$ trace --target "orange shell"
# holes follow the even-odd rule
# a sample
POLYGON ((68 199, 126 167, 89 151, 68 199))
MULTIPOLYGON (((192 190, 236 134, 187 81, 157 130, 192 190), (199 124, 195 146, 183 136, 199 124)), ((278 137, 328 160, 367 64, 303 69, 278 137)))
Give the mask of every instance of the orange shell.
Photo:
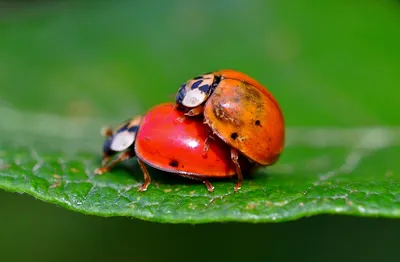
POLYGON ((259 82, 253 78, 239 71, 234 70, 230 69, 226 69, 215 72, 215 74, 220 76, 224 79, 235 79, 246 83, 253 86, 265 94, 270 100, 274 102, 276 106, 280 109, 279 104, 273 95, 259 82))
POLYGON ((244 74, 233 70, 224 70, 216 73, 222 75, 222 79, 207 101, 204 108, 204 116, 207 123, 211 128, 215 134, 228 144, 237 149, 244 155, 255 162, 262 165, 271 165, 277 161, 284 147, 285 133, 283 116, 280 108, 274 97, 259 83, 255 80, 244 74))

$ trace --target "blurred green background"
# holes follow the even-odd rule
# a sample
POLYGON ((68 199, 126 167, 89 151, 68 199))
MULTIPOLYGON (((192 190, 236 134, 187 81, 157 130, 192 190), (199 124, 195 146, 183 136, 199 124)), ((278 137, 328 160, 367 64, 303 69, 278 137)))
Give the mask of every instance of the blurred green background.
MULTIPOLYGON (((379 125, 399 126, 398 114, 400 62, 400 2, 392 0, 342 1, 272 1, 252 0, 188 1, 184 0, 156 1, 119 1, 97 2, 35 2, 12 1, 0 2, 0 108, 12 108, 22 113, 96 118, 116 123, 135 114, 142 113, 155 104, 172 100, 179 85, 187 79, 201 73, 226 68, 236 69, 249 74, 267 86, 280 102, 288 126, 326 126, 345 127, 379 125)), ((381 220, 328 216, 313 217, 289 223, 252 225, 243 224, 181 225, 163 225, 123 218, 100 218, 73 213, 28 197, 1 191, 0 196, 0 261, 16 261, 72 261, 96 260, 161 261, 173 260, 188 261, 222 260, 216 256, 221 255, 224 260, 337 261, 390 261, 398 259, 397 239, 400 232, 400 223, 395 220, 381 220)), ((86 131, 98 134, 98 129, 86 131)), ((2 118, 3 124, 11 120, 2 118)))

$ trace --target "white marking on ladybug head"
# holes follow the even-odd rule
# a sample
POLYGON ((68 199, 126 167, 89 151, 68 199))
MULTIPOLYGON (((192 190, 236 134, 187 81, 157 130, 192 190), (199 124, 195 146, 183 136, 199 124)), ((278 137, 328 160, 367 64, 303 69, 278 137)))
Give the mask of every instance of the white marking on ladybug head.
POLYGON ((135 139, 135 134, 134 132, 122 131, 124 132, 117 133, 113 138, 112 142, 110 146, 110 149, 117 152, 123 151, 125 150, 134 143, 135 139))
POLYGON ((189 90, 188 90, 182 101, 182 104, 183 106, 191 108, 196 107, 200 105, 207 99, 208 95, 208 94, 204 92, 197 88, 189 90))

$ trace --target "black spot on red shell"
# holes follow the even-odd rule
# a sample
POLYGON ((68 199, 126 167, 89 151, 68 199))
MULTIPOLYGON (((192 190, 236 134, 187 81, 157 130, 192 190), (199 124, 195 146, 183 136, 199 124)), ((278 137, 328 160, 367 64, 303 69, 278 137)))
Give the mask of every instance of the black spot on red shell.
POLYGON ((169 166, 174 167, 178 167, 179 166, 179 162, 176 160, 172 160, 169 162, 169 166))
POLYGON ((235 140, 238 136, 238 133, 235 132, 231 134, 231 138, 235 140))

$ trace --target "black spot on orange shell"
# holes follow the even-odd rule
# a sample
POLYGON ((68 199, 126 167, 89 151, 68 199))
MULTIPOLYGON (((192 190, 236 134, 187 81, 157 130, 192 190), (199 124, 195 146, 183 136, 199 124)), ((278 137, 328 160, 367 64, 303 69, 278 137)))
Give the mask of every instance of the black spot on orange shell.
POLYGON ((235 132, 231 134, 231 138, 235 140, 238 136, 238 133, 235 132))
POLYGON ((173 167, 178 167, 179 166, 179 162, 176 160, 171 160, 169 163, 170 166, 173 167))
POLYGON ((256 120, 255 123, 255 125, 260 126, 261 126, 261 124, 260 120, 256 120))

